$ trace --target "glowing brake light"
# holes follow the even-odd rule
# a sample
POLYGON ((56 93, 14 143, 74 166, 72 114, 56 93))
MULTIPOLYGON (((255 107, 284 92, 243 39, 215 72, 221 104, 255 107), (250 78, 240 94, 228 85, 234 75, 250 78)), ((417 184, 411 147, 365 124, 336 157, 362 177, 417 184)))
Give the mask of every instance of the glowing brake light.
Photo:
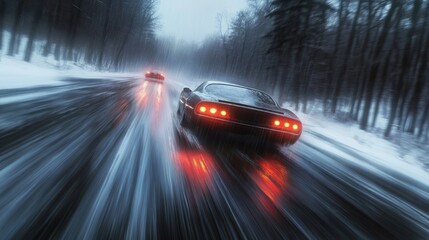
POLYGON ((281 119, 275 120, 274 118, 272 125, 273 123, 272 127, 279 130, 285 130, 294 132, 298 133, 301 129, 300 123, 290 119, 284 118, 286 119, 281 119))
POLYGON ((228 109, 224 108, 222 104, 220 104, 209 102, 202 102, 196 106, 196 112, 200 114, 213 117, 224 118, 229 118, 229 114, 228 109))

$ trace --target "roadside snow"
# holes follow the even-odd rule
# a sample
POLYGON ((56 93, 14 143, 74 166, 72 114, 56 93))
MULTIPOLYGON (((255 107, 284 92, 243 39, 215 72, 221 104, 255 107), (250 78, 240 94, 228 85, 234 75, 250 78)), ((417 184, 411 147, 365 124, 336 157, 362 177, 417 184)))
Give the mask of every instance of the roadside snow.
MULTIPOLYGON (((418 176, 427 178, 429 170, 429 147, 425 144, 414 139, 412 135, 398 133, 390 140, 383 138, 382 131, 367 132, 359 129, 359 124, 352 122, 343 122, 337 119, 325 116, 319 111, 313 110, 309 115, 302 112, 298 112, 298 116, 302 120, 304 128, 303 137, 310 138, 318 138, 322 137, 328 139, 329 142, 346 147, 375 162, 385 167, 414 173, 418 176)), ((283 107, 293 109, 292 105, 287 104, 283 104, 283 107)), ((385 121, 381 117, 379 121, 385 121)))
POLYGON ((25 101, 58 93, 67 90, 67 88, 51 88, 65 85, 69 82, 63 80, 72 78, 85 80, 90 79, 122 80, 132 78, 137 78, 139 74, 125 73, 98 72, 88 67, 79 65, 75 63, 69 63, 60 67, 55 65, 53 60, 46 59, 44 60, 40 59, 34 63, 29 63, 7 56, 0 56, 0 88, 1 92, 0 97, 0 104, 6 104, 25 101), (39 89, 34 93, 31 89, 36 87, 49 87, 45 89, 39 89), (13 91, 18 89, 28 89, 28 91, 13 91))
POLYGON ((34 48, 35 50, 30 63, 23 61, 23 60, 27 39, 24 35, 21 40, 17 50, 17 54, 13 57, 5 55, 5 52, 8 47, 10 37, 10 33, 5 30, 3 40, 4 44, 2 50, 0 50, 0 89, 5 89, 28 88, 42 86, 53 86, 65 84, 65 82, 60 81, 69 78, 79 78, 84 79, 95 78, 100 79, 104 78, 108 79, 119 80, 125 78, 136 77, 140 76, 135 73, 122 73, 100 72, 93 66, 76 62, 56 61, 53 55, 46 57, 40 55, 44 45, 44 41, 39 41, 34 44, 34 48))
POLYGON ((61 75, 60 71, 55 70, 47 68, 40 67, 26 62, 21 61, 8 57, 2 56, 2 60, 0 62, 0 89, 8 89, 28 87, 32 87, 44 85, 58 85, 63 84, 59 80, 61 79, 61 75))
POLYGON ((59 69, 46 61, 36 62, 35 64, 29 63, 6 56, 2 56, 0 63, 0 89, 6 89, 27 88, 41 86, 53 86, 65 84, 62 80, 69 78, 79 78, 83 79, 98 78, 104 78, 108 79, 119 80, 123 78, 138 77, 138 74, 134 73, 122 73, 100 72, 93 70, 86 70, 73 63, 69 64, 67 69, 59 69))

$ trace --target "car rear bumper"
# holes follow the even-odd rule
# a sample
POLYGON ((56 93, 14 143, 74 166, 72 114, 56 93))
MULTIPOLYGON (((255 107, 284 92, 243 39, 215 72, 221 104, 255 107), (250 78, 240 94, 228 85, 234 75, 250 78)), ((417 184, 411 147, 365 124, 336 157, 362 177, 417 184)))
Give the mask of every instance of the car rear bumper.
POLYGON ((225 133, 238 135, 244 138, 249 137, 254 138, 258 138, 272 142, 281 143, 287 143, 292 144, 296 142, 300 137, 301 133, 297 134, 286 132, 276 130, 237 122, 217 118, 213 118, 201 115, 194 115, 192 122, 196 126, 202 127, 206 130, 225 134, 225 133))
POLYGON ((151 78, 145 77, 145 80, 150 81, 162 83, 164 82, 164 80, 155 78, 151 78))

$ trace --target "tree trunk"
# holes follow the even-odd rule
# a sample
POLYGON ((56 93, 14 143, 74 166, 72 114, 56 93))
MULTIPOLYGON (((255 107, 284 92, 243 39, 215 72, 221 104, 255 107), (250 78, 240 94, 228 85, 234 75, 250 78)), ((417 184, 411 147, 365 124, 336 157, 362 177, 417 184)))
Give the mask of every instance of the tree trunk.
MULTIPOLYGON (((413 38, 416 28, 418 20, 417 19, 421 4, 421 0, 415 0, 413 8, 413 15, 412 20, 411 27, 407 36, 406 45, 405 43, 404 52, 401 61, 401 71, 396 88, 394 92, 394 96, 392 98, 392 106, 391 113, 389 118, 388 125, 384 134, 386 138, 390 136, 393 123, 397 114, 397 109, 401 100, 401 97, 405 98, 404 93, 405 77, 407 73, 411 63, 412 54, 411 50, 412 46, 413 38)), ((402 109, 400 113, 402 116, 402 109)))
POLYGON ((53 32, 53 28, 55 20, 54 14, 51 13, 48 17, 48 24, 47 26, 48 30, 47 34, 47 38, 46 42, 44 46, 42 55, 45 57, 46 57, 50 54, 52 46, 53 32))
POLYGON ((371 1, 369 1, 367 6, 368 12, 367 12, 366 33, 362 44, 359 58, 357 65, 361 67, 359 71, 355 81, 353 94, 351 106, 349 113, 353 119, 357 120, 360 110, 362 100, 364 93, 365 87, 365 83, 364 79, 366 79, 368 74, 367 75, 368 64, 367 59, 371 56, 374 49, 370 44, 371 39, 372 35, 372 26, 374 18, 375 13, 373 11, 373 6, 371 1))
POLYGON ((306 113, 307 113, 307 109, 309 94, 309 90, 311 82, 311 79, 313 67, 310 61, 307 61, 305 65, 304 78, 305 82, 304 80, 303 97, 303 112, 306 113))
MULTIPOLYGON (((117 54, 114 61, 117 70, 119 70, 119 62, 122 56, 123 56, 123 52, 127 42, 131 34, 134 24, 137 13, 137 11, 134 11, 132 18, 127 31, 124 37, 123 41, 122 41, 117 54)), ((139 8, 134 8, 137 9, 139 8)))
POLYGON ((252 52, 247 62, 246 61, 246 65, 244 69, 245 73, 244 71, 245 75, 243 75, 247 78, 249 78, 249 77, 258 75, 260 74, 256 72, 256 70, 255 68, 253 73, 251 73, 252 69, 251 68, 253 61, 254 63, 255 54, 256 56, 256 51, 252 51, 252 52))
POLYGON ((336 83, 332 100, 332 105, 331 112, 334 113, 336 112, 338 99, 339 99, 342 87, 342 85, 345 81, 344 78, 352 51, 354 43, 356 31, 358 20, 359 19, 362 7, 362 1, 359 1, 357 9, 354 18, 351 31, 348 38, 346 46, 346 51, 343 59, 341 62, 341 68, 337 77, 336 83))
POLYGON ((408 126, 406 130, 407 132, 412 133, 414 132, 417 119, 418 119, 419 108, 422 95, 422 92, 427 79, 425 79, 425 74, 427 69, 427 65, 429 60, 429 34, 425 45, 423 49, 422 59, 421 59, 419 68, 416 78, 417 76, 417 81, 414 87, 413 93, 408 108, 409 108, 409 112, 408 114, 411 118, 411 122, 408 126))
POLYGON ((106 14, 104 22, 103 30, 99 52, 98 62, 97 65, 99 70, 101 70, 103 68, 104 56, 104 52, 106 45, 108 33, 108 29, 110 20, 110 14, 112 6, 112 0, 106 0, 108 1, 107 3, 106 14))
POLYGON ((19 32, 18 32, 22 14, 25 3, 26 0, 19 0, 16 11, 15 12, 15 16, 11 32, 11 36, 9 44, 8 54, 9 56, 13 56, 15 55, 15 51, 17 39, 19 32))
MULTIPOLYGON (((405 126, 405 130, 410 133, 414 133, 419 115, 419 108, 422 98, 423 91, 426 83, 425 74, 427 69, 427 65, 429 60, 429 29, 426 27, 423 32, 421 32, 419 40, 416 49, 415 47, 416 56, 418 64, 413 64, 414 66, 418 66, 414 75, 416 79, 413 88, 411 98, 408 104, 408 108, 407 117, 404 122, 405 126), (407 119, 411 119, 407 125, 407 119)), ((429 23, 429 2, 427 2, 425 9, 424 21, 422 22, 427 26, 429 23)))
POLYGON ((292 91, 293 89, 293 96, 295 96, 295 110, 298 111, 299 111, 300 101, 301 96, 300 89, 301 86, 300 85, 302 75, 301 72, 302 68, 302 64, 301 60, 302 60, 300 51, 296 51, 295 56, 295 66, 297 66, 294 71, 295 71, 293 82, 294 83, 293 86, 292 91))
POLYGON ((383 27, 375 45, 375 50, 371 60, 371 64, 369 77, 367 81, 366 95, 365 100, 363 113, 360 125, 361 130, 367 130, 369 116, 370 110, 372 104, 374 87, 377 80, 377 76, 380 65, 380 57, 388 35, 391 27, 393 18, 398 8, 398 4, 394 1, 391 6, 385 18, 384 22, 383 27))
POLYGON ((328 107, 328 102, 331 97, 331 89, 334 82, 333 80, 335 76, 335 71, 337 60, 337 54, 339 49, 340 43, 341 38, 343 33, 343 28, 346 21, 345 20, 348 14, 347 13, 348 6, 349 2, 349 0, 341 0, 339 4, 340 5, 338 19, 338 26, 337 33, 335 37, 334 50, 332 54, 331 59, 329 64, 328 77, 328 85, 325 90, 324 102, 324 106, 325 112, 327 111, 328 107), (346 13, 347 14, 343 15, 345 11, 346 13))
POLYGON ((422 116, 419 127, 418 134, 418 138, 421 138, 423 135, 425 123, 427 122, 429 115, 429 98, 427 98, 425 106, 425 109, 422 116))
POLYGON ((75 9, 82 5, 83 0, 78 0, 77 2, 73 1, 72 2, 72 9, 68 29, 69 29, 68 40, 68 49, 67 49, 65 58, 69 60, 73 60, 73 54, 75 43, 76 40, 78 27, 81 19, 82 10, 80 9, 75 9))
POLYGON ((4 49, 3 48, 3 38, 4 24, 5 16, 4 18, 5 12, 6 4, 4 0, 0 0, 0 50, 4 49))
POLYGON ((376 98, 375 107, 374 111, 373 116, 371 127, 375 127, 381 101, 383 94, 383 93, 385 90, 385 86, 387 79, 388 75, 389 77, 390 58, 392 54, 393 49, 391 49, 388 53, 387 57, 386 58, 386 62, 384 65, 381 76, 381 81, 376 98))
MULTIPOLYGON (((393 52, 398 53, 399 49, 398 45, 399 45, 398 41, 396 40, 399 38, 401 18, 397 17, 396 19, 395 28, 396 29, 392 38, 393 38, 393 42, 391 45, 390 49, 387 54, 383 70, 381 76, 381 82, 380 84, 378 93, 376 97, 376 103, 371 126, 375 127, 381 101, 383 94, 384 91, 385 93, 385 86, 387 79, 389 75, 389 70, 391 65, 391 59, 393 52)), ((399 56, 399 53, 395 55, 399 56)))
POLYGON ((34 43, 37 31, 38 28, 42 17, 43 11, 43 7, 44 1, 41 1, 36 7, 35 14, 33 18, 31 29, 28 38, 25 54, 24 59, 24 61, 29 62, 31 61, 31 57, 33 52, 34 43))

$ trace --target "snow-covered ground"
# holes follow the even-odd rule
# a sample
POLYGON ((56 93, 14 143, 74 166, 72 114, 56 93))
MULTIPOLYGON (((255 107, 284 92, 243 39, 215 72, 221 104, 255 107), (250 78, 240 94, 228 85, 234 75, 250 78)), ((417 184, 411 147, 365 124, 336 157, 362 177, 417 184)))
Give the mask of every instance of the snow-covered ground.
POLYGON ((0 89, 9 89, 24 88, 40 86, 51 86, 65 84, 61 80, 72 77, 75 78, 113 78, 134 77, 139 75, 136 73, 123 73, 101 72, 97 71, 95 67, 80 63, 72 62, 56 61, 52 55, 45 57, 41 56, 41 52, 44 42, 35 42, 34 52, 31 63, 29 63, 22 61, 24 54, 27 41, 25 37, 22 38, 17 53, 14 57, 8 57, 5 53, 8 48, 8 46, 10 35, 8 32, 4 32, 4 44, 2 49, 0 52, 0 89))
POLYGON ((5 104, 20 101, 25 101, 45 96, 67 90, 67 88, 47 88, 36 92, 24 91, 13 91, 20 89, 30 89, 36 87, 48 87, 65 85, 68 81, 62 81, 70 78, 77 79, 101 79, 118 80, 127 79, 131 77, 138 77, 139 73, 120 73, 102 72, 80 67, 74 63, 67 64, 67 69, 62 69, 49 63, 49 61, 39 61, 35 63, 30 63, 14 58, 7 56, 1 56, 0 65, 0 91, 2 91, 0 97, 0 104, 5 104))
POLYGON ((47 61, 44 60, 40 61, 35 61, 35 63, 29 63, 7 56, 2 56, 0 62, 0 89, 8 89, 23 88, 49 85, 50 86, 63 84, 62 80, 72 77, 75 78, 118 78, 135 77, 139 75, 136 73, 122 73, 100 72, 89 69, 85 69, 74 63, 69 63, 67 69, 61 69, 47 61))
MULTIPOLYGON (((341 119, 322 115, 322 110, 314 108, 307 113, 299 112, 297 114, 303 122, 304 130, 303 137, 309 138, 322 136, 340 145, 346 146, 380 165, 396 169, 412 169, 415 173, 428 175, 429 169, 429 148, 427 143, 417 140, 412 135, 404 133, 394 133, 390 139, 383 138, 383 132, 381 128, 386 121, 386 119, 382 117, 379 118, 376 128, 371 131, 365 131, 361 130, 356 122, 345 122, 341 119)), ((294 105, 285 103, 282 107, 294 109, 294 105)))
POLYGON ((58 80, 62 80, 63 75, 61 71, 50 68, 37 66, 26 62, 20 61, 10 57, 2 56, 0 63, 0 89, 10 89, 28 87, 33 87, 43 85, 58 85, 63 84, 58 80))

